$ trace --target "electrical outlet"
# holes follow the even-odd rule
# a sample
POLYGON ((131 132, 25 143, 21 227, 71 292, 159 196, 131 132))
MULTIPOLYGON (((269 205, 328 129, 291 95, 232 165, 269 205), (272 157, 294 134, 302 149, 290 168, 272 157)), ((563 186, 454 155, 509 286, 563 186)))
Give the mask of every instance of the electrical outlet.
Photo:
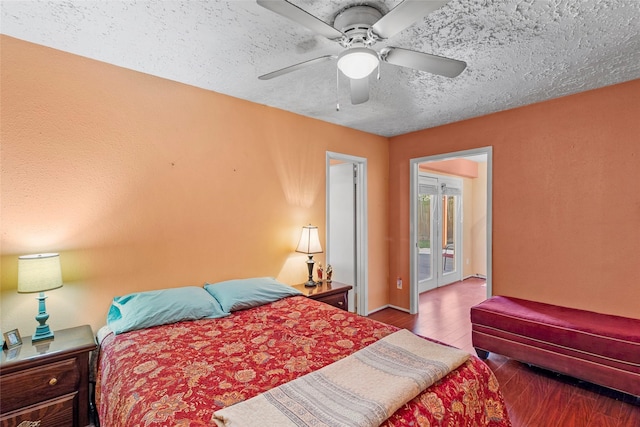
POLYGON ((398 277, 397 280, 397 289, 402 289, 402 278, 398 277))

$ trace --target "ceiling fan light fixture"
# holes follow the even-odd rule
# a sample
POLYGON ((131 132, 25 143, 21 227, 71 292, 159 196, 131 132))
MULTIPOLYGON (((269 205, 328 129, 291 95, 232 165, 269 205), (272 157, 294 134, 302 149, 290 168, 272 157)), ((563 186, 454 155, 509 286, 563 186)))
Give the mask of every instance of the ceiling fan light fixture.
POLYGON ((361 79, 370 75, 379 65, 379 59, 377 53, 372 49, 361 47, 355 47, 344 51, 339 55, 337 65, 344 75, 352 79, 361 79))

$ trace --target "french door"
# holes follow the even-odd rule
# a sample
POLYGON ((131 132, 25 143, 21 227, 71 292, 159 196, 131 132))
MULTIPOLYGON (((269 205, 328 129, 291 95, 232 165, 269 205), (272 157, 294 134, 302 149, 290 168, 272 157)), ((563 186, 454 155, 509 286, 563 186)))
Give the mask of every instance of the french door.
POLYGON ((416 263, 417 271, 415 276, 418 280, 418 289, 420 293, 461 280, 462 276, 461 260, 462 238, 462 179, 429 174, 419 173, 418 178, 418 199, 416 203, 416 223, 414 240, 416 245, 416 263))

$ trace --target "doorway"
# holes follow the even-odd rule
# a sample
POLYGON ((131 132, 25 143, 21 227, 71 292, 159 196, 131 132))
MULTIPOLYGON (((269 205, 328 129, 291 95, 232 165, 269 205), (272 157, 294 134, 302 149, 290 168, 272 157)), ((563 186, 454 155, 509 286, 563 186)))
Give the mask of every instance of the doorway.
MULTIPOLYGON (((492 197, 492 146, 476 149, 412 159, 410 166, 410 313, 414 314, 419 312, 419 295, 421 290, 426 290, 469 277, 470 264, 480 263, 486 279, 487 298, 492 295, 491 227, 492 197), (476 212, 475 219, 466 218, 467 224, 463 226, 465 220, 462 205, 458 205, 456 197, 462 198, 463 193, 458 194, 452 181, 454 178, 450 172, 441 177, 435 172, 422 173, 419 165, 431 162, 448 163, 445 161, 474 163, 482 161, 485 174, 482 180, 482 187, 478 190, 484 201, 481 212, 476 212), (430 261, 430 268, 433 273, 427 274, 425 266, 420 265, 426 255, 430 261), (431 216, 430 223, 418 216, 426 212, 427 205, 431 216), (469 221, 472 221, 473 227, 470 232, 469 221), (455 233, 462 233, 462 237, 458 237, 455 233), (430 226, 429 233, 424 230, 430 226), (440 215, 439 223, 436 216, 440 215), (479 234, 476 229, 482 230, 479 234), (424 250, 429 246, 429 251, 424 250)), ((470 180, 465 180, 464 189, 470 180)))
POLYGON ((358 157, 332 152, 327 152, 326 163, 327 190, 326 195, 327 222, 326 227, 326 263, 331 264, 333 271, 333 280, 352 285, 353 289, 348 294, 348 310, 362 315, 368 315, 367 294, 367 234, 366 185, 367 163, 365 158, 358 157))

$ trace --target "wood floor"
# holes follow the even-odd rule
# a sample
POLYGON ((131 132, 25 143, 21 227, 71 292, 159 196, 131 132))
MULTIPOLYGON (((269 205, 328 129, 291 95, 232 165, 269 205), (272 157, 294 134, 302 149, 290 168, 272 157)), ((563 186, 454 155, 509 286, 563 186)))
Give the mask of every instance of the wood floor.
MULTIPOLYGON (((617 392, 598 386, 529 366, 496 354, 490 354, 486 362, 499 381, 513 427, 548 427, 552 426, 605 427, 640 427, 640 398, 617 392)), ((470 307, 486 299, 486 286, 484 280, 472 278, 425 293, 420 295, 420 314, 413 315, 391 308, 387 308, 368 316, 376 320, 410 330, 415 333, 461 348, 475 354, 471 339, 470 307)))

